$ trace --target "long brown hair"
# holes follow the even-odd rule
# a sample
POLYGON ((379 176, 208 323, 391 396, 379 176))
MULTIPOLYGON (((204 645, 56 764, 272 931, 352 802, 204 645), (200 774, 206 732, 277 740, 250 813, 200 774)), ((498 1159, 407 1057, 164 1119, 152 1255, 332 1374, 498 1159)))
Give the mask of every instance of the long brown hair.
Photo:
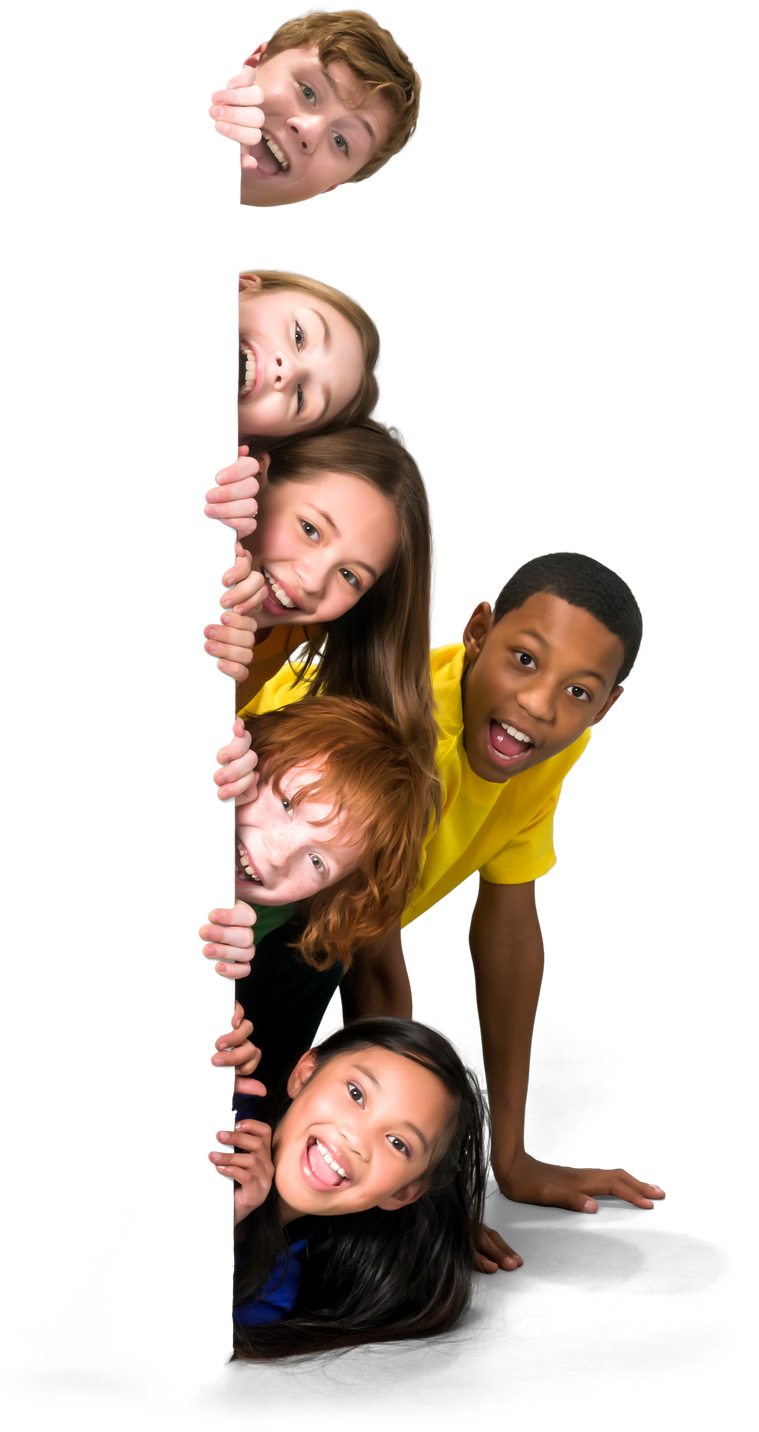
POLYGON ((271 452, 268 482, 307 481, 326 472, 344 473, 369 482, 394 504, 398 529, 398 548, 392 565, 351 609, 328 624, 325 631, 311 634, 303 661, 295 668, 297 682, 304 683, 304 695, 352 697, 369 702, 393 720, 429 783, 432 805, 439 815, 439 782, 435 762, 437 732, 430 676, 430 636, 429 619, 432 566, 432 540, 427 496, 419 469, 397 433, 372 420, 335 432, 324 432, 289 441, 271 452))
MULTIPOLYGON (((380 339, 376 326, 361 306, 348 296, 327 284, 304 276, 282 271, 246 271, 239 275, 240 296, 249 299, 264 291, 292 291, 303 292, 331 306, 350 323, 358 335, 362 351, 363 365, 356 394, 337 415, 330 420, 329 429, 338 428, 369 416, 378 402, 379 390, 374 370, 379 358, 380 339), (256 279, 260 280, 260 284, 251 283, 256 279)), ((255 439, 260 447, 261 440, 255 439)))
POLYGON ((430 821, 430 786, 399 730, 384 714, 362 701, 331 696, 298 703, 252 718, 247 724, 258 759, 261 776, 281 796, 281 781, 297 765, 321 766, 321 776, 289 798, 295 806, 308 797, 331 803, 333 816, 344 817, 349 838, 357 833, 363 847, 359 868, 310 898, 305 929, 293 943, 308 963, 325 970, 339 961, 348 967, 353 949, 384 932, 400 917, 419 877, 424 838, 430 821))

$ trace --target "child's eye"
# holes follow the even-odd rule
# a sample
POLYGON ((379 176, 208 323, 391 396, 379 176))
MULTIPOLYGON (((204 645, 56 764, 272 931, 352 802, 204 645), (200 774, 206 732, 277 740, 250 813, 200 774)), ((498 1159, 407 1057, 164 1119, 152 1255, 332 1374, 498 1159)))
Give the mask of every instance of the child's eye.
POLYGON ((304 341, 304 334, 297 320, 295 323, 295 337, 296 347, 300 350, 304 341))
POLYGON ((403 1141, 396 1136, 387 1136, 392 1147, 406 1156, 409 1156, 409 1150, 403 1141))
POLYGON ((535 665, 534 660, 530 654, 523 651, 516 653, 520 665, 526 668, 535 665))
POLYGON ((337 133, 333 135, 333 136, 336 147, 343 153, 347 155, 349 152, 349 148, 347 142, 341 134, 337 133))
POLYGON ((301 526, 307 536, 312 540, 318 540, 319 532, 317 528, 311 523, 304 519, 301 519, 301 526))
POLYGON ((350 1081, 348 1084, 348 1088, 351 1098, 357 1103, 363 1106, 363 1094, 359 1087, 350 1081))
POLYGON ((282 799, 282 803, 284 810, 289 814, 292 810, 292 805, 288 798, 283 796, 282 799))
POLYGON ((305 99, 310 103, 315 100, 316 96, 312 88, 308 84, 301 83, 300 86, 302 92, 305 99))
POLYGON ((565 689, 577 700, 590 701, 590 694, 582 688, 576 685, 572 685, 565 689))
POLYGON ((321 859, 318 855, 312 854, 309 857, 314 867, 318 873, 323 873, 325 869, 324 865, 321 859))
POLYGON ((298 416, 302 411, 305 402, 303 391, 299 384, 297 387, 297 405, 296 409, 298 416))
POLYGON ((348 569, 339 569, 341 576, 353 587, 357 589, 360 585, 358 578, 348 569))

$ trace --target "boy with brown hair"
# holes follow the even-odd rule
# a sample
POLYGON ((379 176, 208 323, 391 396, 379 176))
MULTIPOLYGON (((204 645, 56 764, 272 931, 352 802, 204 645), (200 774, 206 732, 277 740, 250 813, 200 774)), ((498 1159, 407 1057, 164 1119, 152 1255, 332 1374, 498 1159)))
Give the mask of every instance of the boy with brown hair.
POLYGON ((219 133, 241 144, 241 203, 262 207, 296 203, 336 189, 340 184, 367 179, 405 146, 417 123, 421 80, 391 34, 362 10, 318 12, 285 23, 247 58, 240 74, 212 97, 211 116, 219 133))

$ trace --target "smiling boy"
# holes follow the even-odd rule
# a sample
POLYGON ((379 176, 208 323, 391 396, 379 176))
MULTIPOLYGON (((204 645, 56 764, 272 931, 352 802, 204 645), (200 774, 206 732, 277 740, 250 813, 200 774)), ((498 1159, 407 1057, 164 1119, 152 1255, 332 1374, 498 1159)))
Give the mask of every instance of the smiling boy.
MULTIPOLYGON (((575 1169, 539 1162, 524 1150, 524 1123, 532 1032, 543 972, 543 947, 533 883, 554 865, 553 817, 565 776, 583 753, 591 732, 618 700, 640 645, 643 621, 631 590, 616 574, 593 559, 571 552, 536 558, 518 570, 500 593, 493 611, 487 602, 479 603, 465 629, 463 642, 432 653, 432 675, 439 728, 437 763, 443 786, 442 820, 427 837, 422 873, 402 918, 391 931, 359 949, 340 988, 346 1018, 383 1014, 410 1016, 411 993, 403 956, 401 930, 477 870, 480 882, 470 935, 493 1133, 492 1163, 500 1189, 513 1200, 596 1212, 596 1195, 612 1194, 645 1208, 664 1193, 621 1170, 575 1169)), ((254 705, 261 711, 298 698, 286 668, 262 689, 254 705)))
POLYGON ((263 207, 296 203, 371 176, 407 143, 418 118, 420 79, 390 33, 361 10, 318 12, 285 23, 246 60, 243 71, 212 97, 211 116, 219 133, 241 144, 241 203, 263 207))

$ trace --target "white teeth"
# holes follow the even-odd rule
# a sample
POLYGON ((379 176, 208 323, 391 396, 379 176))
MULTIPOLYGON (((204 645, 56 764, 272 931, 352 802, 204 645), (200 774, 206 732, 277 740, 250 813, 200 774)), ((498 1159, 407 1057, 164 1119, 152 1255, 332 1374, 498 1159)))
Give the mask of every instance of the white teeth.
POLYGON ((258 883, 262 883, 260 879, 254 872, 249 864, 244 846, 238 840, 237 847, 241 865, 244 870, 252 880, 258 883))
POLYGON ((241 350, 245 355, 245 374, 243 382, 239 390, 239 398, 241 399, 247 396, 252 390, 256 380, 257 372, 257 367, 255 355, 250 351, 241 345, 241 350))
POLYGON ((262 135, 268 147, 285 171, 289 170, 289 162, 279 147, 271 136, 266 131, 262 130, 262 135))
POLYGON ((316 1139, 317 1148, 327 1164, 342 1177, 348 1177, 345 1172, 332 1157, 329 1152, 320 1141, 316 1139))
POLYGON ((296 604, 285 592, 279 584, 267 570, 263 569, 264 576, 269 583, 275 595, 281 604, 288 609, 294 609, 296 604))
POLYGON ((500 722, 503 729, 514 738, 528 744, 531 744, 531 738, 506 723, 500 722))

